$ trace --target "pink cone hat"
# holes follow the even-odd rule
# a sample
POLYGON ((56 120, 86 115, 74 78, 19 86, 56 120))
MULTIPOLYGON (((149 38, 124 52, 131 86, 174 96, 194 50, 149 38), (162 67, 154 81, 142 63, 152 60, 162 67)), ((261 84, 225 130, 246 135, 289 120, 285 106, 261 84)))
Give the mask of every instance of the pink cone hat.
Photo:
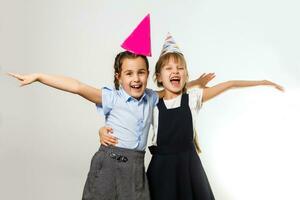
POLYGON ((151 56, 151 46, 150 27, 150 14, 144 17, 144 18, 140 23, 128 37, 123 43, 123 44, 120 46, 126 50, 136 54, 148 56, 151 56))

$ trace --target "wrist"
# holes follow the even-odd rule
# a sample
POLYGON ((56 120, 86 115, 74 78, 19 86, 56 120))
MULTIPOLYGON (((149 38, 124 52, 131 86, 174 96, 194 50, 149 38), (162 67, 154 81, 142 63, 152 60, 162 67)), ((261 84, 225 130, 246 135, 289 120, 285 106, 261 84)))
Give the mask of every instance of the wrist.
POLYGON ((268 81, 266 80, 262 80, 260 81, 261 85, 268 85, 268 81))
POLYGON ((199 88, 203 88, 204 87, 202 83, 196 80, 193 80, 187 83, 187 88, 195 88, 193 87, 199 88))
POLYGON ((41 73, 35 73, 33 74, 35 81, 41 81, 42 75, 41 73))

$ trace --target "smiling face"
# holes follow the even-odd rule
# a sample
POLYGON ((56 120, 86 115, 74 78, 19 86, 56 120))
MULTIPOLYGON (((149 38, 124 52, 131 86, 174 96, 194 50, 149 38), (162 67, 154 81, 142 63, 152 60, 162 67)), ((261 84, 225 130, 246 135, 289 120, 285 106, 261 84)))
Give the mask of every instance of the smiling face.
POLYGON ((163 60, 159 60, 156 67, 157 72, 156 74, 156 78, 159 86, 160 84, 164 87, 166 95, 164 95, 168 98, 171 98, 177 96, 182 93, 187 81, 188 77, 188 75, 184 58, 181 54, 172 54, 168 55, 167 54, 165 58, 159 58, 163 60))
POLYGON ((137 99, 140 99, 144 93, 145 90, 147 85, 148 74, 149 74, 146 63, 144 59, 140 57, 135 57, 137 58, 125 58, 122 63, 121 70, 121 72, 116 74, 116 78, 117 78, 119 83, 128 95, 129 95, 137 99))

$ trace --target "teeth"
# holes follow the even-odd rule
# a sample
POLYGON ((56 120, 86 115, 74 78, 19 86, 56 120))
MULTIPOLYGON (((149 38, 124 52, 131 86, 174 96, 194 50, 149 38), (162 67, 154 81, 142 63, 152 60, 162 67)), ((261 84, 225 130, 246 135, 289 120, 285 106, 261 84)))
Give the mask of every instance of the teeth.
POLYGON ((137 86, 132 86, 130 87, 137 88, 142 87, 139 85, 137 86))
POLYGON ((173 81, 180 81, 180 78, 176 77, 174 77, 169 80, 173 81))

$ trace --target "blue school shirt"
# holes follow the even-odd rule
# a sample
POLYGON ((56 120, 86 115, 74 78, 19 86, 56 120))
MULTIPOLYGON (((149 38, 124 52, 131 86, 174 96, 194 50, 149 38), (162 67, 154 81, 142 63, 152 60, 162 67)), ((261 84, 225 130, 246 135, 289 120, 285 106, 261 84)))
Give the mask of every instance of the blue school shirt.
POLYGON ((102 104, 97 104, 97 109, 100 113, 105 115, 105 124, 113 129, 113 135, 118 138, 118 144, 115 146, 130 149, 141 150, 142 152, 146 148, 149 129, 152 122, 152 118, 153 110, 156 105, 158 101, 158 96, 156 92, 150 89, 146 89, 142 97, 138 100, 134 98, 129 95, 121 88, 118 90, 105 87, 102 90, 102 104))

